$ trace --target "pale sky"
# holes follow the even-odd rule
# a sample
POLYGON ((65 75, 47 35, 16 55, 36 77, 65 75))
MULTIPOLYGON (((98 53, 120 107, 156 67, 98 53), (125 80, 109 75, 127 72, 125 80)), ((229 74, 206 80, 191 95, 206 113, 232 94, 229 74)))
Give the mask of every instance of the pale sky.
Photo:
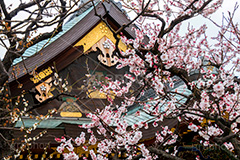
MULTIPOLYGON (((240 4, 240 0, 224 0, 222 7, 216 12, 215 13, 211 15, 211 17, 215 22, 220 23, 221 23, 222 19, 222 14, 227 15, 228 15, 228 11, 233 11, 234 7, 236 3, 240 4)), ((208 29, 207 33, 209 37, 215 36, 216 35, 218 31, 214 25, 210 21, 203 18, 199 16, 189 20, 186 22, 190 22, 193 26, 197 27, 197 28, 203 24, 207 24, 208 28, 208 29)), ((235 14, 235 22, 240 22, 240 7, 235 14)), ((1 46, 0 47, 0 58, 3 58, 5 53, 5 49, 1 46)), ((14 4, 14 1, 16 2, 16 0, 5 0, 8 4, 14 4)), ((187 26, 187 23, 183 24, 187 26)))

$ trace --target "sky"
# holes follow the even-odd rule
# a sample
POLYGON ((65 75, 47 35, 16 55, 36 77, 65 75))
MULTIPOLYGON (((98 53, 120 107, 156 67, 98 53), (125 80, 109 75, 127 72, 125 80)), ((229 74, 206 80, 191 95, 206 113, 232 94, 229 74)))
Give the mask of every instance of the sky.
MULTIPOLYGON (((231 13, 234 9, 234 5, 235 7, 236 3, 239 5, 240 5, 240 0, 224 0, 222 7, 217 10, 216 12, 211 15, 210 16, 211 19, 218 24, 220 24, 222 23, 222 19, 223 13, 226 18, 228 15, 229 10, 231 13)), ((209 37, 215 36, 218 32, 215 25, 209 20, 206 19, 201 16, 197 16, 199 17, 195 17, 187 21, 188 22, 189 22, 194 26, 197 28, 206 23, 208 28, 207 33, 209 37)), ((240 22, 240 6, 236 12, 235 11, 234 21, 236 22, 240 22)))
MULTIPOLYGON (((236 3, 240 4, 240 0, 224 0, 222 7, 216 12, 215 13, 211 15, 211 19, 212 19, 219 24, 221 23, 222 19, 222 15, 228 15, 228 11, 233 11, 234 7, 236 3)), ((189 20, 182 25, 185 25, 187 28, 188 23, 190 22, 193 26, 198 28, 199 27, 203 24, 207 24, 208 27, 207 34, 209 37, 216 36, 218 32, 218 31, 213 23, 208 20, 207 20, 200 16, 194 18, 189 20)), ((235 22, 240 22, 240 8, 236 11, 235 22)), ((4 56, 6 50, 1 46, 0 47, 0 58, 2 59, 4 56)), ((14 1, 16 2, 16 0, 5 0, 8 4, 14 4, 14 1)), ((25 15, 19 15, 19 18, 21 18, 25 15)), ((14 5, 13 6, 14 8, 14 5)))

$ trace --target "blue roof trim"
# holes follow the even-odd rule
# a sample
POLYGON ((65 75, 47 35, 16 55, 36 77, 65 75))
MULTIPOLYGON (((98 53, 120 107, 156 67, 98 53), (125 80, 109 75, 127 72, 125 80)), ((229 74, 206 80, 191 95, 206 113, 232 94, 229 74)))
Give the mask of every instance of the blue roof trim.
MULTIPOLYGON (((149 123, 150 122, 154 121, 154 116, 152 116, 148 114, 144 111, 143 110, 143 106, 141 105, 134 105, 134 107, 130 110, 128 111, 126 116, 124 118, 130 126, 131 125, 136 124, 142 121, 143 122, 147 121, 147 119, 149 123), (135 114, 138 110, 140 112, 140 116, 136 116, 135 114), (151 119, 153 120, 150 120, 151 119)), ((178 92, 186 95, 190 95, 191 93, 191 91, 187 89, 186 85, 184 84, 182 84, 173 89, 173 90, 176 89, 178 90, 178 92)), ((177 100, 181 100, 179 101, 183 103, 186 101, 186 98, 177 94, 175 96, 177 100)), ((151 104, 151 106, 153 106, 157 103, 153 101, 154 102, 147 102, 147 104, 151 104)), ((147 94, 152 93, 152 95, 150 97, 154 96, 152 90, 151 92, 147 92, 149 93, 147 94)), ((148 96, 145 96, 145 101, 147 97, 148 99, 148 96)), ((150 110, 154 108, 149 108, 150 110)), ((162 106, 165 107, 165 106, 166 105, 162 106)), ((155 97, 156 99, 156 96, 155 97)))
MULTIPOLYGON (((41 50, 42 48, 47 46, 53 42, 64 34, 68 31, 79 22, 93 9, 93 6, 92 6, 78 16, 77 16, 65 24, 63 26, 62 31, 57 34, 57 35, 53 37, 42 41, 30 47, 26 50, 22 56, 25 58, 24 59, 25 59, 33 55, 41 50)), ((13 65, 14 65, 22 61, 23 59, 22 57, 18 58, 13 61, 13 65)))

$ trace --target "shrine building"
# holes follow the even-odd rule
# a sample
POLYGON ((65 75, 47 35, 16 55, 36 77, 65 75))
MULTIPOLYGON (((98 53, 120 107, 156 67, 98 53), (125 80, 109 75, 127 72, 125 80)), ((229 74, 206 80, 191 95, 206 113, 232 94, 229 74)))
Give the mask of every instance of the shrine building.
MULTIPOLYGON (((98 82, 107 83, 106 77, 116 80, 124 80, 124 74, 128 73, 128 68, 116 69, 119 57, 114 53, 116 40, 111 30, 116 31, 124 24, 128 24, 130 21, 124 10, 122 10, 121 4, 111 1, 95 2, 95 8, 91 3, 81 6, 81 9, 74 14, 63 26, 62 31, 52 38, 47 39, 28 48, 24 54, 25 59, 19 58, 14 61, 12 77, 9 80, 10 89, 13 97, 23 94, 26 100, 29 104, 26 108, 34 117, 24 116, 16 123, 15 127, 14 136, 17 148, 21 147, 27 137, 31 137, 32 146, 29 146, 31 153, 32 159, 41 159, 42 157, 56 159, 64 158, 55 150, 59 144, 54 139, 65 136, 76 138, 84 130, 78 126, 91 123, 90 119, 86 117, 86 114, 97 109, 101 109, 108 105, 107 95, 99 91, 100 86, 98 82), (67 92, 58 93, 60 92, 54 85, 61 85, 67 92), (49 112, 56 109, 57 113, 48 118, 49 112)), ((128 114, 124 117, 130 126, 139 122, 148 120, 154 118, 142 110, 142 106, 134 104, 128 108, 128 114), (140 116, 134 115, 138 111, 140 112, 140 116)), ((155 133, 159 128, 155 128, 150 125, 148 130, 142 130, 143 134, 142 142, 149 144, 154 143, 155 133)), ((121 33, 128 38, 134 38, 136 33, 130 28, 137 27, 132 24, 121 33)), ((176 120, 164 121, 162 125, 167 125, 173 128, 176 124, 176 120)), ((80 148, 76 148, 76 154, 88 156, 88 152, 80 148)), ((120 50, 125 51, 130 47, 120 41, 118 46, 120 50)), ((29 151, 23 151, 17 159, 26 159, 29 151)), ((148 90, 144 100, 154 96, 154 91, 148 90)), ((113 98, 116 103, 120 103, 122 99, 113 98)), ((181 82, 175 86, 181 88, 181 82)), ((95 150, 98 146, 89 146, 95 150)))

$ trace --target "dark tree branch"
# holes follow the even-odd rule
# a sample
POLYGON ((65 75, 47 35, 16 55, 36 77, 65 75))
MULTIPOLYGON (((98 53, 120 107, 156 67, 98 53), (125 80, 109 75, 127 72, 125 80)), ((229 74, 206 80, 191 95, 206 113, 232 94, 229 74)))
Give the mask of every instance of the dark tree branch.
POLYGON ((158 156, 162 156, 168 159, 175 160, 184 160, 184 159, 174 156, 171 155, 162 150, 152 147, 150 147, 148 148, 150 152, 157 154, 158 156))
POLYGON ((163 35, 167 34, 169 32, 178 24, 186 20, 191 18, 197 13, 198 13, 202 12, 205 7, 210 3, 213 1, 211 0, 209 0, 205 2, 204 3, 201 8, 197 9, 199 10, 194 10, 190 15, 186 15, 180 16, 175 19, 170 23, 169 27, 165 29, 163 35))
POLYGON ((3 0, 0 0, 0 3, 1 9, 6 19, 10 20, 11 18, 10 14, 7 12, 5 4, 3 0))
POLYGON ((28 3, 22 3, 15 9, 9 13, 10 19, 17 15, 20 11, 33 6, 40 3, 41 2, 45 0, 35 0, 33 1, 32 1, 28 3))
POLYGON ((239 159, 240 157, 240 149, 239 140, 237 138, 233 138, 229 140, 231 141, 230 142, 233 144, 235 153, 238 157, 239 159))
POLYGON ((230 140, 231 139, 236 137, 238 135, 231 133, 230 134, 224 137, 214 137, 213 139, 216 143, 220 144, 224 144, 223 143, 230 140))
POLYGON ((164 30, 166 23, 164 19, 158 15, 156 14, 152 14, 144 13, 143 16, 152 17, 156 18, 161 21, 162 25, 159 33, 158 38, 162 38, 163 34, 164 34, 164 30))
POLYGON ((7 81, 9 76, 8 77, 8 73, 5 68, 1 60, 0 63, 0 86, 4 86, 2 85, 7 81))

